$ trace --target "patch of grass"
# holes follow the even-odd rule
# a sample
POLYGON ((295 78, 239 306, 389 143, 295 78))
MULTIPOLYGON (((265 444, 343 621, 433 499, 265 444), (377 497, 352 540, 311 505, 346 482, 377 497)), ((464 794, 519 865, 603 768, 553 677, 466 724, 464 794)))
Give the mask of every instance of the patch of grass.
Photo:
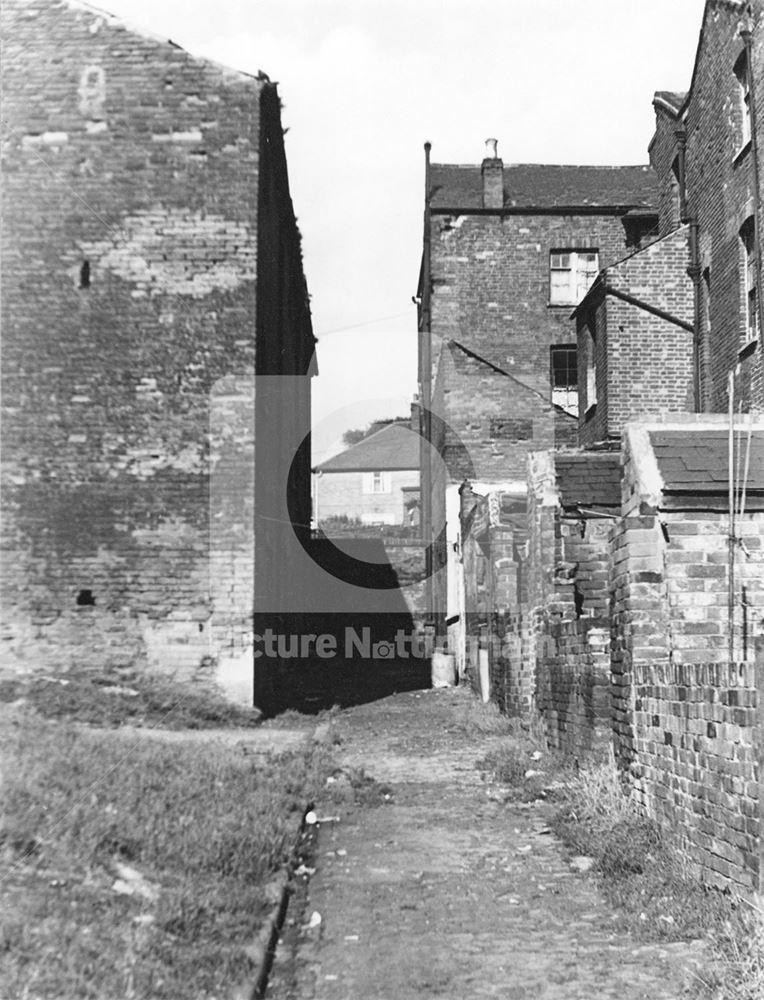
POLYGON ((196 729, 224 727, 251 727, 259 724, 260 714, 258 710, 232 704, 213 691, 206 689, 194 690, 165 678, 136 674, 115 676, 93 672, 73 672, 65 676, 9 679, 0 682, 0 702, 10 702, 22 699, 44 718, 62 719, 98 725, 113 726, 127 724, 175 729, 196 729))
POLYGON ((682 940, 701 937, 711 930, 720 928, 731 912, 729 898, 715 890, 704 887, 692 874, 683 860, 654 821, 640 814, 624 792, 617 766, 611 754, 608 762, 582 771, 569 783, 561 796, 561 803, 550 825, 573 853, 593 857, 606 895, 619 910, 625 928, 643 939, 682 940))
POLYGON ((491 749, 487 753, 478 763, 478 767, 489 775, 493 780, 506 786, 506 800, 531 802, 546 797, 546 786, 548 782, 548 776, 533 759, 534 745, 528 741, 519 742, 514 738, 507 738, 491 749))
POLYGON ((741 903, 737 910, 711 938, 716 960, 713 967, 702 979, 705 995, 716 1000, 760 1000, 764 995, 764 910, 752 904, 741 903))
POLYGON ((3 764, 1 847, 5 870, 0 893, 0 996, 63 1000, 108 997, 199 1000, 231 994, 233 987, 251 977, 256 957, 251 944, 272 900, 271 880, 289 856, 302 811, 322 791, 330 766, 327 748, 315 744, 297 752, 257 760, 218 744, 176 745, 141 740, 130 746, 110 733, 89 730, 28 716, 21 725, 7 726, 0 738, 3 764), (129 895, 114 891, 120 880, 127 881, 129 895))
POLYGON ((515 732, 518 728, 518 720, 513 719, 500 712, 498 706, 492 702, 485 703, 475 697, 471 697, 464 705, 456 721, 456 728, 470 735, 508 735, 515 732))

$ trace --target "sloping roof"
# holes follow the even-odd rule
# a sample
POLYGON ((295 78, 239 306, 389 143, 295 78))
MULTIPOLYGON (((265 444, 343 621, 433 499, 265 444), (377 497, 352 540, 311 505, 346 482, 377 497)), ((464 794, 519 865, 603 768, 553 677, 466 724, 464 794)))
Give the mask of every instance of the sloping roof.
MULTIPOLYGON (((620 207, 626 210, 631 207, 647 207, 657 204, 656 178, 650 166, 576 166, 570 165, 504 164, 504 208, 620 207)), ((480 165, 431 164, 431 207, 435 209, 482 209, 482 178, 480 165)))
MULTIPOLYGON (((664 486, 664 494, 721 494, 726 497, 728 490, 728 433, 726 429, 689 429, 685 430, 650 430, 650 439, 664 486)), ((746 488, 749 497, 764 493, 764 429, 752 430, 749 463, 749 472, 746 488)), ((740 475, 742 479, 748 435, 747 430, 735 431, 736 466, 737 468, 737 451, 740 451, 740 475)))
POLYGON ((315 470, 323 472, 351 472, 398 470, 419 470, 420 440, 419 435, 412 431, 408 425, 403 423, 394 423, 385 427, 317 466, 315 470))
POLYGON ((562 507, 576 507, 600 510, 620 509, 621 503, 621 474, 620 455, 615 452, 587 452, 575 454, 557 453, 555 460, 556 476, 562 507))

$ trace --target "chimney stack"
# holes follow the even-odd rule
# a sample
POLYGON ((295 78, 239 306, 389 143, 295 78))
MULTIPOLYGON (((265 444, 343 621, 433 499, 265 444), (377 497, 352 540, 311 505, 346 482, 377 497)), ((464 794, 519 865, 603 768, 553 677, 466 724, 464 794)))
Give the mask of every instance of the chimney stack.
POLYGON ((481 172, 482 176, 483 194, 482 202, 484 208, 502 208, 504 204, 503 175, 503 163, 497 154, 497 140, 489 137, 486 141, 486 155, 482 163, 481 172))

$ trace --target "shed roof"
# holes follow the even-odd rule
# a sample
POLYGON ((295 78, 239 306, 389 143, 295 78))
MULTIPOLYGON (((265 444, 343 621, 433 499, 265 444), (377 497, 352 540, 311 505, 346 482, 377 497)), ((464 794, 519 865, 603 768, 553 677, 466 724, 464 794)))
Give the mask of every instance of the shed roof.
POLYGON ((420 437, 407 424, 402 422, 391 424, 375 432, 349 448, 316 466, 316 471, 327 472, 358 472, 398 470, 419 470, 420 437))
MULTIPOLYGON (((652 168, 646 165, 632 166, 591 166, 528 164, 504 164, 504 208, 530 208, 551 209, 568 207, 613 208, 649 207, 657 203, 656 179, 652 168)), ((431 207, 435 209, 479 209, 483 207, 481 165, 431 164, 431 207)))
MULTIPOLYGON (((663 482, 664 494, 702 495, 717 494, 727 495, 729 478, 728 433, 726 429, 689 429, 683 430, 650 430, 650 439, 663 482)), ((749 496, 764 494, 764 429, 751 430, 750 451, 746 489, 749 496)), ((740 452, 740 462, 736 456, 735 465, 739 467, 741 487, 749 432, 745 428, 735 431, 736 454, 740 452)))
POLYGON ((558 453, 555 459, 556 476, 562 506, 569 508, 575 507, 596 510, 608 510, 621 508, 621 472, 620 455, 616 452, 584 452, 573 454, 558 453))

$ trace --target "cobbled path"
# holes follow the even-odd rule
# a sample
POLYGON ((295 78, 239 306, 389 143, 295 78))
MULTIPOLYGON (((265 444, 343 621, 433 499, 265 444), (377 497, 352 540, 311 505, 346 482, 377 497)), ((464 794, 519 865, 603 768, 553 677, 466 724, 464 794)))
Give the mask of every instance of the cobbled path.
POLYGON ((475 764, 495 739, 466 732, 463 721, 469 691, 453 689, 400 695, 341 713, 337 727, 342 740, 337 756, 343 769, 358 768, 390 787, 391 799, 375 806, 319 804, 321 823, 314 866, 303 913, 289 915, 304 925, 278 955, 268 996, 276 1000, 406 1000, 425 997, 525 1000, 676 1000, 692 995, 688 988, 701 951, 697 944, 645 945, 618 932, 616 916, 600 895, 594 875, 572 871, 563 848, 546 827, 549 806, 514 804, 492 795, 475 764))

